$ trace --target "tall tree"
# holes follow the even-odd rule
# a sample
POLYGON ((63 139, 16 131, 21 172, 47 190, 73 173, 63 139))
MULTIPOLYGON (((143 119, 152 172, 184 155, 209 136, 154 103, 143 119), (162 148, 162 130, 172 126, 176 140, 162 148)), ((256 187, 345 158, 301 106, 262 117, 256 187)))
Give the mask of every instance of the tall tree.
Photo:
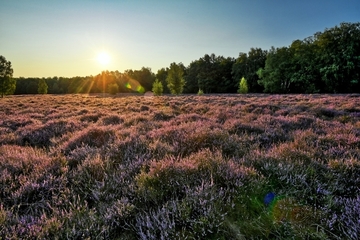
POLYGON ((315 43, 319 51, 318 57, 321 76, 326 85, 326 91, 331 92, 359 92, 360 90, 360 23, 342 23, 338 26, 326 30, 322 33, 315 33, 315 43))
POLYGON ((238 57, 232 67, 232 73, 235 83, 238 84, 238 79, 241 79, 243 77, 247 79, 248 86, 250 92, 262 92, 264 88, 258 83, 259 79, 257 72, 260 68, 264 68, 267 54, 267 51, 263 50, 260 48, 251 48, 248 54, 244 53, 240 53, 238 57))
POLYGON ((41 94, 47 94, 48 90, 48 86, 44 78, 43 78, 39 80, 38 85, 38 93, 41 94))
POLYGON ((166 80, 169 68, 168 70, 168 68, 164 69, 166 68, 162 68, 158 70, 155 76, 157 77, 155 78, 159 80, 158 81, 162 84, 163 88, 163 93, 170 93, 170 90, 168 89, 166 80))
POLYGON ((195 93, 199 90, 198 79, 198 74, 200 70, 200 64, 199 60, 196 60, 190 63, 190 64, 186 69, 187 74, 185 77, 186 84, 184 87, 184 92, 187 93, 195 93))
POLYGON ((184 73, 184 68, 182 63, 177 64, 174 62, 175 63, 171 63, 166 80, 167 81, 167 85, 172 94, 180 94, 184 91, 183 90, 185 84, 185 81, 183 77, 184 73))
POLYGON ((222 56, 217 56, 214 54, 209 55, 205 53, 204 57, 190 63, 189 67, 186 70, 187 75, 185 76, 186 82, 185 91, 191 93, 195 93, 200 89, 207 93, 213 93, 236 92, 238 84, 233 82, 233 79, 231 73, 232 65, 234 64, 235 60, 229 57, 225 58, 222 56))
POLYGON ((151 68, 142 67, 142 69, 140 70, 131 70, 126 72, 133 82, 136 81, 137 83, 136 91, 140 92, 151 91, 153 83, 155 80, 155 75, 151 70, 151 68))
POLYGON ((248 51, 247 68, 247 73, 245 76, 249 88, 251 92, 263 92, 263 88, 262 86, 258 84, 259 77, 256 73, 259 69, 264 67, 265 65, 267 55, 267 51, 260 48, 251 48, 249 52, 248 51))
POLYGON ((316 49, 313 44, 313 38, 307 38, 302 41, 300 40, 296 40, 290 45, 289 50, 291 54, 291 60, 288 61, 291 66, 291 73, 289 73, 290 81, 291 83, 289 91, 293 93, 314 93, 319 92, 322 87, 319 83, 320 79, 318 64, 316 60, 316 49))
POLYGON ((6 60, 6 58, 2 56, 0 56, 0 92, 2 99, 4 95, 13 94, 16 88, 16 80, 12 78, 13 74, 13 70, 11 64, 11 62, 6 60))
POLYGON ((292 58, 291 52, 288 47, 276 48, 272 47, 267 56, 265 68, 258 71, 260 79, 258 83, 264 86, 264 92, 277 93, 289 93, 291 85, 291 74, 293 70, 291 62, 292 58))

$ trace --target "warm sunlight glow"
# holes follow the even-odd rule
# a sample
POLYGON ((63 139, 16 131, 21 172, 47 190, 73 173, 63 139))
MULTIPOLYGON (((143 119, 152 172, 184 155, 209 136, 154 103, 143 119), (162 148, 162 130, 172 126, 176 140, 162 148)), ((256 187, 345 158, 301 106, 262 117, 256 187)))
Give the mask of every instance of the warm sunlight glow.
POLYGON ((106 65, 110 63, 111 58, 109 54, 107 52, 103 51, 104 52, 100 52, 97 56, 97 58, 96 58, 99 63, 103 65, 106 65))

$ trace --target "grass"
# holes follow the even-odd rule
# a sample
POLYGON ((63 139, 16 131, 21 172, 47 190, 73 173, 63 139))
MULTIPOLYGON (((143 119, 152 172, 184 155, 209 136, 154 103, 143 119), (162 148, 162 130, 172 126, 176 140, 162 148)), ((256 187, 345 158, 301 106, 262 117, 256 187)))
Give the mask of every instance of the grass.
POLYGON ((0 222, 0 239, 289 239, 358 239, 360 235, 360 102, 360 95, 245 95, 197 95, 146 97, 140 96, 55 95, 29 96, 10 96, 0 100, 0 222), (270 191, 276 195, 268 205, 263 202, 265 197, 270 191))

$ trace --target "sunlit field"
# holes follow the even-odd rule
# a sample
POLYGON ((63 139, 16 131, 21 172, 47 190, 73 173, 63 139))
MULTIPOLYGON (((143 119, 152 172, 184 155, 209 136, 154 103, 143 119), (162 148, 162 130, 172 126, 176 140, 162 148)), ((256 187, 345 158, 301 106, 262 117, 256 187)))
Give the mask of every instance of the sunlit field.
POLYGON ((59 95, 8 96, 0 100, 0 239, 234 239, 359 239, 360 233, 360 95, 235 95, 194 95, 149 97, 143 96, 59 95))

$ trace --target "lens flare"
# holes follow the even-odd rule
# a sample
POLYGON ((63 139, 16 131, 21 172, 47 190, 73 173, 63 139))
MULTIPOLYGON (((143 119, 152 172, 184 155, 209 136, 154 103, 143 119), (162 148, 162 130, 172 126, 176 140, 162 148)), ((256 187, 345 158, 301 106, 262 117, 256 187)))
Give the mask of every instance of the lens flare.
POLYGON ((145 92, 145 88, 137 81, 133 79, 130 79, 129 82, 125 83, 124 85, 125 87, 134 91, 136 91, 140 93, 144 93, 145 92))

